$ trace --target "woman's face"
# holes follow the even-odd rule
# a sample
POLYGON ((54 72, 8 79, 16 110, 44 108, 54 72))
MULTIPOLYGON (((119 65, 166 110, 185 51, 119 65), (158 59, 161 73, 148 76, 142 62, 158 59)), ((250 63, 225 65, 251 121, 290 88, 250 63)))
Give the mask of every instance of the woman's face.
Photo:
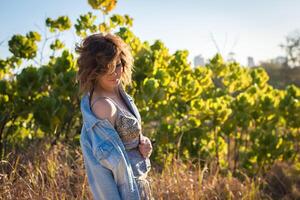
POLYGON ((121 76, 123 72, 123 66, 120 60, 116 62, 116 67, 114 72, 110 74, 108 73, 101 75, 100 76, 98 80, 101 87, 109 90, 116 87, 121 81, 121 76))

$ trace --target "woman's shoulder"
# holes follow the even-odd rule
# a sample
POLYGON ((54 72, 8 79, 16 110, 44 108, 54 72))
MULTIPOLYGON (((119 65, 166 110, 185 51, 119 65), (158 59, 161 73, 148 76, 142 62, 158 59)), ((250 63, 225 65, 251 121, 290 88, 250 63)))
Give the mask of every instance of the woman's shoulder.
POLYGON ((105 98, 100 98, 96 99, 92 107, 91 108, 95 115, 100 119, 107 119, 113 124, 114 124, 115 114, 116 116, 117 109, 113 102, 110 101, 112 100, 105 98))

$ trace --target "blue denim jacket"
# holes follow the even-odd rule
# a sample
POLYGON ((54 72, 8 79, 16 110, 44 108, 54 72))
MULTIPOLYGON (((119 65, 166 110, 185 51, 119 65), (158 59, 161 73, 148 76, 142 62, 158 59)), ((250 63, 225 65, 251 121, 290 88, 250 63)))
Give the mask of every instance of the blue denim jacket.
MULTIPOLYGON (((136 182, 132 167, 124 146, 117 132, 107 119, 98 119, 91 110, 89 104, 89 94, 86 94, 82 97, 80 105, 83 121, 80 138, 80 143, 83 155, 88 180, 94 199, 113 200, 121 199, 136 200, 140 199, 137 182, 136 182)), ((121 94, 126 103, 133 112, 140 122, 141 118, 137 108, 133 101, 132 97, 125 92, 121 85, 120 90, 121 94)), ((148 165, 145 167, 149 167, 150 163, 148 159, 148 165)))

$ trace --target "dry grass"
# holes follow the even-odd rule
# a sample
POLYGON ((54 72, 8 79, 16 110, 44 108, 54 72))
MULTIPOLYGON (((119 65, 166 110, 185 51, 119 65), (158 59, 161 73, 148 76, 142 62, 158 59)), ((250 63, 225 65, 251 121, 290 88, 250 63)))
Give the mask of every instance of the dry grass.
POLYGON ((199 164, 195 165, 191 163, 184 163, 179 160, 174 160, 172 164, 164 169, 161 173, 157 173, 155 169, 149 174, 153 183, 153 190, 157 199, 168 199, 172 200, 179 199, 232 199, 260 199, 260 192, 258 187, 259 183, 249 179, 247 176, 246 179, 243 183, 236 178, 232 177, 230 172, 225 176, 219 172, 213 163, 209 166, 201 168, 199 164))
MULTIPOLYGON (((45 148, 43 144, 34 144, 25 153, 12 153, 4 160, 0 161, 0 199, 57 199, 61 200, 66 199, 92 199, 84 169, 83 159, 79 147, 73 148, 71 146, 59 144, 50 149, 45 148)), ((149 175, 153 194, 156 199, 168 199, 172 200, 181 199, 238 199, 252 200, 261 199, 272 199, 274 197, 273 186, 277 189, 274 185, 274 180, 270 177, 274 177, 274 171, 279 173, 279 169, 272 170, 269 175, 269 179, 263 181, 259 178, 255 180, 248 178, 246 175, 243 182, 232 176, 230 172, 224 173, 219 172, 213 163, 209 166, 201 168, 199 164, 185 163, 179 160, 174 160, 172 164, 162 169, 161 167, 153 164, 153 168, 149 175), (268 186, 263 190, 259 187, 266 184, 268 186)), ((287 199, 292 199, 300 190, 295 189, 295 185, 293 181, 289 184, 289 189, 294 192, 292 197, 288 189, 279 197, 287 199)))
POLYGON ((72 148, 60 144, 55 146, 50 150, 46 150, 42 145, 31 148, 28 154, 18 154, 15 160, 13 155, 9 156, 8 161, 1 161, 0 168, 0 199, 61 199, 59 200, 68 199, 92 199, 91 193, 89 192, 87 178, 84 171, 83 160, 80 149, 69 150, 72 148))

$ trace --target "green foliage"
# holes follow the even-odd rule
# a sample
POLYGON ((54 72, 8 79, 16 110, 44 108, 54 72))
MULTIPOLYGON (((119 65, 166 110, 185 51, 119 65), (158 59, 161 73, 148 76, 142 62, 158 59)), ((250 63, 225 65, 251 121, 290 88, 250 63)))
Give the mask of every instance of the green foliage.
POLYGON ((62 43, 64 42, 62 42, 58 39, 57 39, 50 45, 50 49, 54 50, 58 50, 64 48, 65 45, 62 43))
POLYGON ((114 14, 114 16, 113 14, 111 18, 110 16, 110 27, 114 28, 118 26, 126 26, 124 25, 131 27, 133 24, 133 18, 132 18, 128 15, 124 15, 124 16, 116 14, 114 14))
POLYGON ((100 10, 105 14, 107 14, 115 8, 117 1, 118 0, 88 0, 89 5, 94 9, 100 10))
POLYGON ((80 15, 79 19, 77 19, 77 23, 75 24, 76 34, 82 37, 84 37, 88 34, 87 33, 86 31, 88 30, 92 33, 93 33, 97 31, 97 27, 94 23, 97 17, 90 12, 88 12, 88 13, 84 15, 80 15))
POLYGON ((13 36, 9 42, 8 41, 9 47, 9 51, 16 57, 28 59, 31 59, 35 57, 37 52, 37 47, 36 42, 41 40, 41 37, 39 33, 35 32, 30 32, 25 36, 23 36, 18 34, 13 36))
POLYGON ((70 29, 72 25, 71 21, 68 16, 62 16, 58 17, 56 20, 50 19, 52 18, 47 18, 46 21, 46 26, 49 27, 50 32, 60 31, 58 32, 64 31, 70 29))

